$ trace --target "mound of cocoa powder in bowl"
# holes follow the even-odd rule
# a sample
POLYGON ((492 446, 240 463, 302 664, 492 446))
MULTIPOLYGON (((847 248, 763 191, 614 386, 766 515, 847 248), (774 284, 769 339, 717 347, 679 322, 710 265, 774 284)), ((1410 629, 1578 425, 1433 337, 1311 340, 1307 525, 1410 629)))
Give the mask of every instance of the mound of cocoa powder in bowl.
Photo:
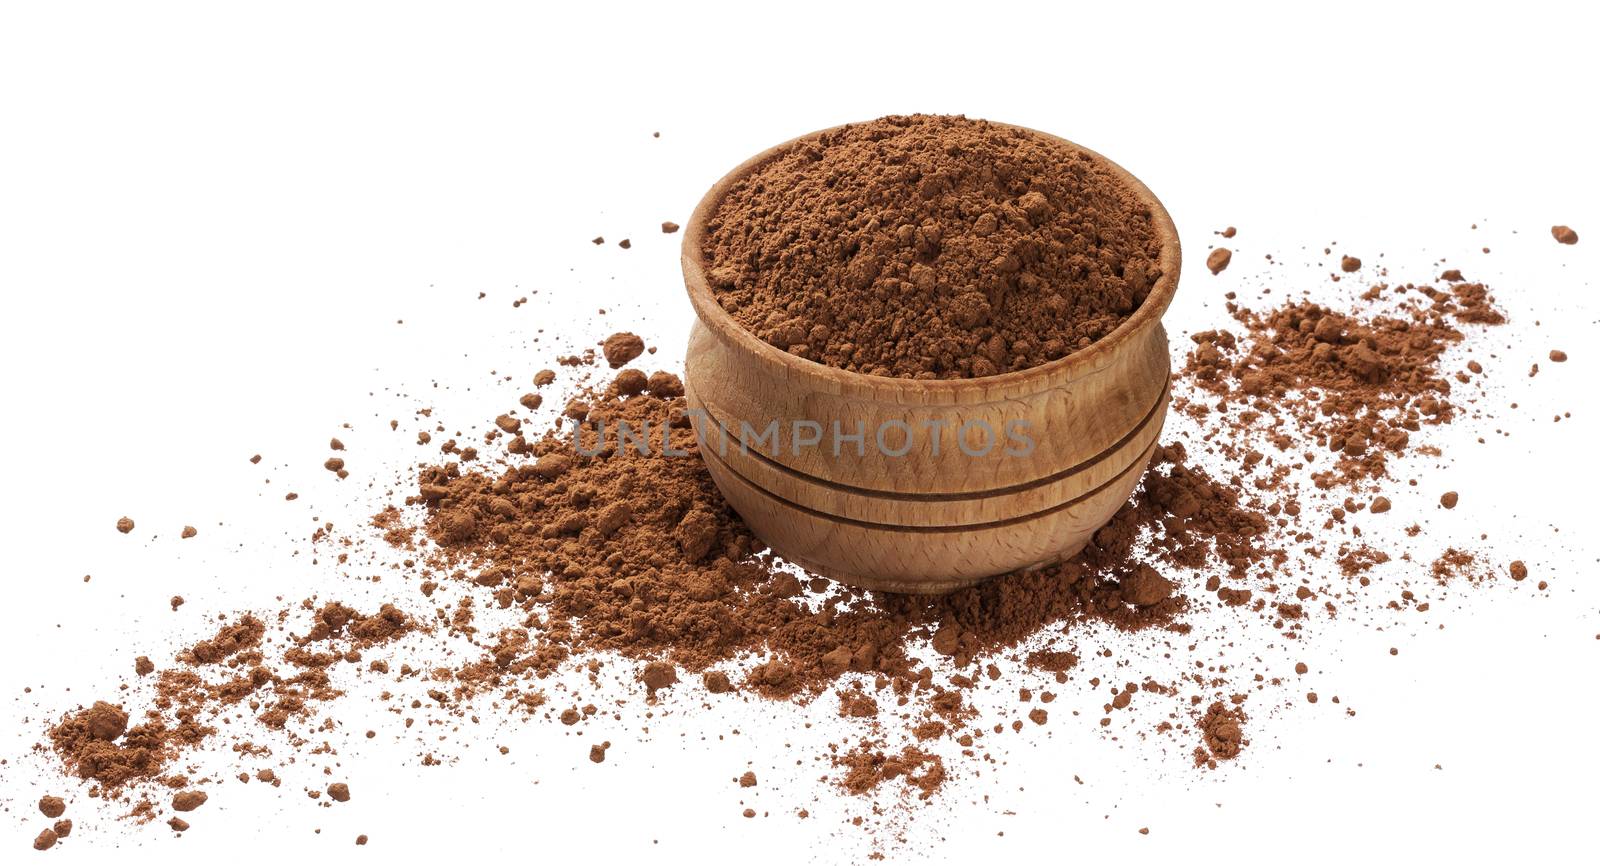
POLYGON ((801 357, 851 371, 904 378, 970 378, 1034 367, 1087 347, 1129 318, 1160 277, 1160 244, 1150 209, 1105 159, 1027 130, 954 116, 890 116, 833 130, 790 144, 731 187, 709 219, 703 245, 708 282, 720 305, 761 340, 801 357))

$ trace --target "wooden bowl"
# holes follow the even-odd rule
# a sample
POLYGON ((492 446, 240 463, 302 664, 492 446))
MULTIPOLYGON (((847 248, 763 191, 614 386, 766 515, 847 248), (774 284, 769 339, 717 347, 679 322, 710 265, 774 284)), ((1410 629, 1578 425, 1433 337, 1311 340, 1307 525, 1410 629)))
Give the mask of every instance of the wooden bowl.
MULTIPOLYGON (((793 141, 757 155, 727 174, 701 199, 686 228, 681 254, 685 283, 698 319, 691 332, 684 379, 690 411, 708 469, 726 499, 773 552, 816 573, 866 588, 891 592, 943 593, 1018 569, 1044 565, 1076 553, 1134 491, 1156 445, 1168 403, 1170 362, 1162 320, 1177 286, 1181 254, 1178 235, 1165 208, 1143 184, 1115 163, 1099 157, 1148 207, 1161 242, 1160 277, 1140 307, 1114 331, 1083 350, 1034 368, 974 379, 924 381, 863 374, 825 366, 782 351, 745 330, 720 306, 707 282, 702 244, 708 222, 729 188, 793 141), (815 431, 795 421, 820 423, 823 442, 817 447, 792 447, 795 434, 807 442, 815 431), (842 436, 835 455, 833 422, 842 435, 866 431, 864 449, 842 436), (1020 423, 1034 446, 1025 456, 1019 440, 1005 436, 1020 423), (762 437, 774 420, 782 441, 772 449, 762 437), (986 438, 992 449, 979 457, 986 438)), ((1034 133, 1097 157, 1093 152, 1044 133, 1034 133)))

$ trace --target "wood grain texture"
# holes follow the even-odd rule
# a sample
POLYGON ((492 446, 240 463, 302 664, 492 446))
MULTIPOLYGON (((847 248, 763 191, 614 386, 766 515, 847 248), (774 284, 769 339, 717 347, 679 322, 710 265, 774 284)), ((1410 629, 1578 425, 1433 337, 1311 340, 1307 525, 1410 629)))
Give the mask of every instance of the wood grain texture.
POLYGON ((692 418, 710 474, 730 503, 774 552, 820 574, 868 588, 900 592, 945 592, 1008 571, 1039 565, 1076 553, 1134 490, 1156 445, 1167 407, 1170 364, 1166 335, 1160 321, 1177 287, 1181 254, 1176 231, 1160 202, 1132 175, 1105 160, 1148 205, 1162 243, 1161 276, 1141 306, 1113 332, 1082 351, 1034 368, 978 379, 925 381, 874 376, 832 368, 783 352, 742 329, 717 302, 705 278, 702 245, 707 219, 732 184, 773 155, 776 147, 741 165, 706 193, 685 230, 682 259, 686 287, 697 316, 686 359, 685 384, 692 418), (861 445, 844 438, 834 447, 834 425, 841 434, 865 433, 861 445), (759 438, 776 423, 777 440, 759 438), (993 435, 986 453, 982 447, 986 430, 993 435), (1031 447, 1007 433, 1021 431, 1031 447), (821 443, 805 444, 820 431, 821 443))

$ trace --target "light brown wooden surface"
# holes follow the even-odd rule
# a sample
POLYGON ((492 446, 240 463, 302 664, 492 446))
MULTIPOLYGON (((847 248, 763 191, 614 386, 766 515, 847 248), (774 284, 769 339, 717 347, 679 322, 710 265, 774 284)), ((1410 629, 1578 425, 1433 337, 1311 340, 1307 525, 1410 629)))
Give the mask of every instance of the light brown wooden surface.
POLYGON ((1166 417, 1170 358, 1161 318, 1175 291, 1181 257, 1177 235, 1164 208, 1137 179, 1108 162, 1147 203, 1162 241, 1161 276, 1140 308, 1111 334, 1080 352, 1039 367, 980 379, 927 381, 871 376, 828 367, 783 352, 742 329, 716 301, 704 277, 701 246, 706 220, 733 182, 771 156, 770 150, 739 166, 709 191, 687 225, 683 247, 684 282, 699 319, 690 338, 684 381, 708 468, 722 492, 760 538, 781 556, 834 579, 885 591, 945 592, 993 575, 1054 561, 1077 551, 1127 498, 1141 477, 1166 417), (996 448, 982 456, 963 452, 956 436, 968 422, 997 434, 996 448), (795 421, 817 422, 824 429, 821 445, 796 449, 791 438, 795 421), (829 448, 834 422, 845 432, 866 431, 865 447, 829 448), (740 430, 763 431, 777 421, 779 446, 752 440, 741 445, 740 430), (880 427, 893 451, 904 442, 900 423, 915 432, 905 455, 888 454, 874 443, 880 427), (1016 453, 1020 440, 1006 440, 1007 429, 1021 429, 1034 444, 1027 454, 1016 453))

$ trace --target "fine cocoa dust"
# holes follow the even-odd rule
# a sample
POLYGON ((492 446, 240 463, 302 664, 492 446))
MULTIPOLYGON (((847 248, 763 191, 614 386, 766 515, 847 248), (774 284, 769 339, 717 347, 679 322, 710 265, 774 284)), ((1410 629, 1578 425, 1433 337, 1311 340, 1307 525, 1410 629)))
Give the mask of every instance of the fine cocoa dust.
POLYGON ((759 338, 794 355, 852 371, 905 378, 981 377, 1036 366, 1086 347, 1128 318, 1160 277, 1160 243, 1149 207, 1105 161, 1090 153, 1025 130, 960 117, 912 115, 846 126, 789 144, 729 189, 708 224, 704 247, 708 279, 720 304, 759 338))

